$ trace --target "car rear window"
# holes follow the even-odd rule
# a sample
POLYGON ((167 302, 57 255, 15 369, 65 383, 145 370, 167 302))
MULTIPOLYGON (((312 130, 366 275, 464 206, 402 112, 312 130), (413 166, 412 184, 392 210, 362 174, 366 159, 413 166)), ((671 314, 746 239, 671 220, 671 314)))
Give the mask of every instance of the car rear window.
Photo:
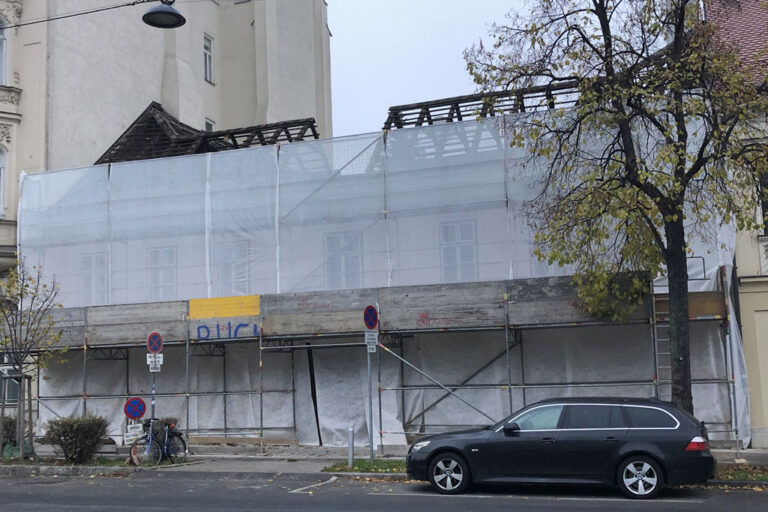
POLYGON ((667 413, 659 409, 644 407, 639 407, 627 406, 626 411, 632 428, 675 428, 677 425, 677 421, 667 413))
POLYGON ((621 410, 618 406, 602 405, 590 405, 576 404, 566 406, 566 411, 563 429, 595 429, 626 428, 622 418, 621 410))

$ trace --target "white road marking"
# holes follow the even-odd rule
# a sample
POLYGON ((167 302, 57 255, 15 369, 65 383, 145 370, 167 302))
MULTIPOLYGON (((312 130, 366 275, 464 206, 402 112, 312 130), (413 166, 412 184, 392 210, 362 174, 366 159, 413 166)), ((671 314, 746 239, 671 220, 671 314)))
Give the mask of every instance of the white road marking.
POLYGON ((322 482, 310 485, 304 487, 289 491, 289 493, 307 493, 312 492, 306 490, 321 486, 326 484, 331 483, 337 480, 337 476, 332 476, 329 480, 322 482))
MULTIPOLYGON (((523 496, 501 495, 469 495, 465 494, 455 495, 446 495, 434 493, 368 493, 368 495, 377 496, 403 496, 412 497, 416 496, 427 497, 450 498, 466 498, 489 499, 507 499, 524 500, 528 501, 537 499, 555 501, 591 501, 604 502, 637 503, 625 498, 604 498, 596 497, 592 498, 572 497, 540 496, 523 496)), ((657 499, 641 501, 644 504, 667 504, 671 503, 680 504, 703 504, 707 500, 697 499, 657 499)))

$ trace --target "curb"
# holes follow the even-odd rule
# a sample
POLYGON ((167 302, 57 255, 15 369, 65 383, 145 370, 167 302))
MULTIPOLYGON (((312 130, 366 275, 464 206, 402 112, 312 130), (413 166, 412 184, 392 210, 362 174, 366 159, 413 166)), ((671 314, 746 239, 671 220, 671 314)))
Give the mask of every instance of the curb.
POLYGON ((7 466, 0 466, 0 476, 18 477, 55 476, 101 476, 105 477, 124 476, 154 468, 132 467, 109 467, 87 466, 59 466, 39 465, 7 466))

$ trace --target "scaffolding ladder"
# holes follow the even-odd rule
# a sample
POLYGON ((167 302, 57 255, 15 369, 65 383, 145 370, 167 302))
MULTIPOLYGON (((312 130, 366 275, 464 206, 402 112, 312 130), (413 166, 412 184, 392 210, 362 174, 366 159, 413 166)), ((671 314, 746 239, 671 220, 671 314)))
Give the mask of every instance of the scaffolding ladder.
POLYGON ((654 393, 657 398, 666 401, 671 401, 671 386, 672 378, 670 325, 669 320, 670 314, 668 296, 654 294, 652 283, 652 314, 651 318, 653 331, 654 347, 654 393))

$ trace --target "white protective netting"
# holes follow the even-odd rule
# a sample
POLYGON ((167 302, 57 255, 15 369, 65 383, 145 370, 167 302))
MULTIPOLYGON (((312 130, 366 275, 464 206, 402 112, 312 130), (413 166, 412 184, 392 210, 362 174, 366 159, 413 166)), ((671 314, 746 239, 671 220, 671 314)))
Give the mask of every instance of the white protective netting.
MULTIPOLYGON (((535 196, 535 168, 522 149, 512 148, 504 130, 505 120, 499 118, 238 150, 219 153, 131 162, 22 176, 18 234, 20 255, 58 281, 65 307, 149 302, 223 296, 516 279, 568 274, 569 270, 544 264, 533 255, 533 234, 523 211, 525 201, 535 196)), ((718 286, 718 267, 733 268, 733 228, 704 228, 690 237, 692 290, 713 290, 718 286)), ((735 378, 738 427, 742 438, 748 437, 749 421, 743 358, 736 325, 732 324, 725 357, 735 378)), ((222 397, 193 397, 191 428, 221 428, 216 419, 224 408, 222 397)), ((340 363, 323 355, 317 356, 318 374, 329 378, 329 391, 358 381, 359 361, 350 355, 346 377, 333 384, 340 363)), ((320 434, 340 442, 341 425, 355 422, 333 407, 333 395, 320 393, 321 422, 330 426, 320 434)), ((216 392, 221 376, 211 372, 211 360, 192 367, 193 387, 216 392)), ((293 423, 306 440, 318 435, 276 404, 268 407, 278 426, 293 423)), ((246 395, 229 399, 228 407, 248 412, 236 425, 255 425, 255 398, 246 395)), ((509 399, 502 392, 486 394, 489 409, 500 414, 509 399)), ((720 384, 712 392, 719 411, 727 411, 731 400, 720 384)), ((230 385, 253 390, 251 369, 234 378, 230 385)), ((114 393, 147 391, 105 378, 114 393)), ((406 395, 405 418, 425 393, 406 395)), ((79 389, 75 367, 55 377, 71 376, 66 389, 79 389)), ((421 348, 425 368, 434 360, 427 342, 421 348)), ((387 422, 397 423, 400 412, 390 403, 387 422)), ((712 357, 721 380, 722 356, 712 357)), ((355 390, 355 411, 366 407, 355 390)), ((565 368, 578 369, 577 352, 565 368)), ((442 423, 439 406, 428 413, 442 423)), ((296 372, 296 386, 303 387, 305 376, 296 372)), ((357 421, 359 440, 368 427, 357 421)), ((42 384, 41 395, 59 388, 42 384)), ((77 409, 77 401, 69 401, 66 409, 77 409)), ((470 389, 466 396, 483 395, 470 389)), ((709 410, 698 398, 697 407, 709 410)))

